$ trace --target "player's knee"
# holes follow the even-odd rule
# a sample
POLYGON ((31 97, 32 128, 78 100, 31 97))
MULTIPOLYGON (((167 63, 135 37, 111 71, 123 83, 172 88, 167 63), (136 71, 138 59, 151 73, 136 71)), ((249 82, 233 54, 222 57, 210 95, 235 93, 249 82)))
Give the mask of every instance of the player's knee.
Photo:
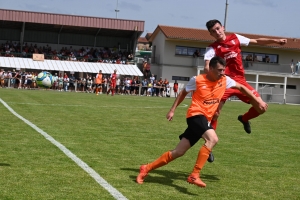
POLYGON ((267 111, 263 109, 259 109, 258 113, 259 111, 259 114, 262 114, 266 112, 267 111))
POLYGON ((205 145, 206 143, 206 146, 212 149, 218 142, 218 138, 216 134, 213 136, 211 136, 207 139, 205 145))
POLYGON ((211 142, 214 147, 218 142, 219 139, 218 138, 216 134, 215 136, 211 138, 211 142))

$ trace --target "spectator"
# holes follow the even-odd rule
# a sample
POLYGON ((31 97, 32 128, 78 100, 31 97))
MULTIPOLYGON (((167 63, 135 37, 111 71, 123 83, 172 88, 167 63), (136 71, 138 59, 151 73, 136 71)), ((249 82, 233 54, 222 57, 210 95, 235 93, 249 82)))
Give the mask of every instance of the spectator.
POLYGON ((120 87, 121 81, 118 75, 116 82, 116 94, 120 94, 120 87))
POLYGON ((58 90, 61 91, 62 91, 63 87, 63 79, 65 78, 63 78, 61 73, 60 72, 58 79, 58 90))
POLYGON ((194 52, 193 56, 194 58, 199 57, 200 57, 200 53, 198 49, 194 52))
POLYGON ((174 93, 176 99, 178 95, 178 84, 176 79, 175 82, 173 86, 173 89, 174 93))
POLYGON ((135 87, 136 93, 137 95, 141 95, 139 94, 140 90, 139 91, 141 84, 141 82, 138 76, 136 76, 136 89, 135 87))
POLYGON ((151 82, 148 83, 147 96, 152 96, 153 86, 151 82))
POLYGON ((69 78, 65 72, 63 79, 63 84, 65 93, 66 92, 68 91, 69 83, 69 78))
POLYGON ((294 72, 294 62, 292 58, 290 65, 291 69, 291 73, 293 76, 294 72))
POLYGON ((133 60, 133 55, 134 54, 130 53, 127 58, 129 62, 133 60))
POLYGON ((136 93, 136 78, 135 76, 131 82, 130 93, 131 95, 135 95, 136 93))
POLYGON ((71 74, 70 78, 69 79, 69 88, 71 92, 73 88, 75 92, 75 84, 76 78, 75 80, 74 74, 71 74))
POLYGON ((56 72, 53 77, 53 85, 52 89, 57 90, 58 88, 58 77, 56 72))
POLYGON ((126 96, 127 93, 129 96, 130 92, 130 84, 131 84, 129 79, 127 77, 124 82, 125 88, 124 92, 126 96))
POLYGON ((298 60, 297 64, 296 62, 296 68, 295 73, 297 76, 300 66, 300 61, 298 60))
POLYGON ((142 86, 141 95, 147 95, 146 92, 147 94, 147 90, 148 82, 146 78, 142 81, 142 86))
POLYGON ((152 76, 150 78, 150 83, 151 81, 152 85, 155 79, 155 77, 153 73, 152 76))
POLYGON ((91 76, 88 76, 86 83, 87 84, 87 88, 86 92, 88 93, 92 93, 92 87, 93 81, 91 76))

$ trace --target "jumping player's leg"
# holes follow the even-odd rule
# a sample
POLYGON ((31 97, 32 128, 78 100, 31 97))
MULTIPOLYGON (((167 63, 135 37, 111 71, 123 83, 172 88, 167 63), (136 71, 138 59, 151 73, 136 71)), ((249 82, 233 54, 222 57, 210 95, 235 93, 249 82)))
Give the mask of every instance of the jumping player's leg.
POLYGON ((211 121, 211 125, 214 129, 215 131, 217 127, 217 120, 220 115, 222 108, 225 103, 225 101, 221 101, 219 104, 218 108, 214 115, 212 120, 211 121))

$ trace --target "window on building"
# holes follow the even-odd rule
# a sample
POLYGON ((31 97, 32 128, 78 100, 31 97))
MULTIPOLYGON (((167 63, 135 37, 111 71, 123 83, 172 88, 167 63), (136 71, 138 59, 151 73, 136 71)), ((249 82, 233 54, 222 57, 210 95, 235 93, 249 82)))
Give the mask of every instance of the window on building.
POLYGON ((242 55, 242 59, 245 61, 264 62, 267 63, 278 63, 278 55, 274 54, 257 53, 255 52, 244 52, 244 51, 240 54, 242 55))
MULTIPOLYGON (((296 85, 286 85, 286 89, 296 89, 296 85)), ((280 85, 280 88, 284 88, 284 85, 280 85)))
POLYGON ((192 47, 180 46, 176 46, 175 53, 175 55, 191 56, 193 56, 193 55, 196 50, 200 50, 199 51, 202 57, 206 51, 206 48, 192 47))
POLYGON ((190 79, 190 77, 186 77, 176 76, 172 76, 172 80, 176 80, 185 81, 189 81, 190 79))

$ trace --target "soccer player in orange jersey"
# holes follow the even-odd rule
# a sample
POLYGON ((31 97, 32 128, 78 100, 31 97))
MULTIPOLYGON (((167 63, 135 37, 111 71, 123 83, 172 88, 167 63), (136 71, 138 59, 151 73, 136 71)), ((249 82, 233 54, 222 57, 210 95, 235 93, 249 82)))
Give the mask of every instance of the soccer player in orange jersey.
POLYGON ((224 59, 220 57, 214 57, 210 60, 208 73, 199 75, 190 79, 190 80, 184 89, 179 93, 166 117, 170 122, 173 118, 174 114, 177 107, 185 98, 189 92, 193 92, 192 101, 190 106, 187 111, 186 119, 188 127, 179 137, 180 141, 174 150, 168 151, 163 154, 157 159, 149 164, 143 165, 140 168, 140 172, 136 179, 137 183, 142 184, 145 178, 150 171, 156 169, 165 165, 177 158, 183 156, 188 149, 189 149, 202 138, 205 140, 204 145, 200 148, 197 159, 192 172, 187 179, 187 182, 202 187, 206 187, 206 185, 200 178, 200 172, 207 160, 212 149, 218 143, 218 138, 216 133, 210 123, 217 109, 222 97, 225 92, 226 88, 233 88, 237 89, 247 96, 253 101, 253 105, 262 113, 266 111, 268 105, 257 97, 248 89, 244 86, 236 82, 232 79, 224 74, 226 64, 224 59))
POLYGON ((96 95, 99 95, 99 92, 101 95, 102 91, 102 80, 103 76, 102 71, 101 69, 98 74, 96 76, 95 81, 96 87, 95 91, 96 95))

